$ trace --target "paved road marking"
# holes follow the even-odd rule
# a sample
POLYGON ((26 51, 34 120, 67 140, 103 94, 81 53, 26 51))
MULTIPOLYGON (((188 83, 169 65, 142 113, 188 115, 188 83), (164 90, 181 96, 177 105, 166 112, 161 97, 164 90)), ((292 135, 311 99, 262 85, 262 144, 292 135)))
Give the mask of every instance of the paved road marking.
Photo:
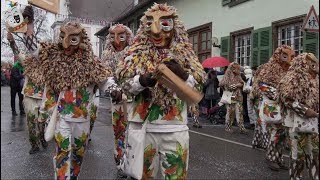
MULTIPOLYGON (((190 132, 204 136, 216 139, 227 142, 235 144, 246 147, 251 148, 252 148, 252 146, 242 143, 226 139, 218 137, 203 133, 197 132, 198 131, 189 130, 189 132, 190 132)), ((289 158, 289 156, 287 155, 282 155, 285 157, 289 158)), ((265 151, 265 150, 257 148, 258 150, 265 151)))

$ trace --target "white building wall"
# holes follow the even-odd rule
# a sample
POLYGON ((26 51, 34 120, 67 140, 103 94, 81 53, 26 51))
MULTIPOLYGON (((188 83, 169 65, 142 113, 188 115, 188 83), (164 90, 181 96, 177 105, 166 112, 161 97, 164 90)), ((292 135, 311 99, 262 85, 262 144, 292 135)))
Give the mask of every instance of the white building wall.
MULTIPOLYGON (((204 24, 212 22, 212 37, 217 37, 220 44, 220 38, 226 36, 231 32, 251 27, 255 29, 271 26, 271 23, 275 21, 301 15, 308 13, 311 6, 314 6, 318 15, 319 15, 319 0, 251 0, 232 7, 227 6, 222 6, 222 0, 179 0, 171 1, 163 1, 177 8, 179 14, 187 29, 193 28, 204 24)), ((220 48, 212 48, 212 56, 220 56, 220 48)))

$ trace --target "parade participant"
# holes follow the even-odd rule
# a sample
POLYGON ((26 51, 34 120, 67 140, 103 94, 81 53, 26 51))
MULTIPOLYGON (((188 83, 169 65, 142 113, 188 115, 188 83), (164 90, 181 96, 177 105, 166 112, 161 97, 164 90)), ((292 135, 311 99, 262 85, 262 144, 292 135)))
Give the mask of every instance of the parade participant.
MULTIPOLYGON (((122 24, 117 24, 110 27, 108 36, 106 38, 106 49, 103 53, 103 62, 108 65, 111 69, 115 71, 117 67, 119 60, 124 58, 125 52, 125 48, 132 43, 133 38, 133 34, 131 30, 126 26, 122 24)), ((111 100, 112 118, 112 122, 114 134, 114 157, 115 161, 118 171, 118 177, 125 177, 120 166, 120 161, 125 151, 125 131, 128 123, 126 121, 127 118, 124 118, 123 110, 123 106, 119 103, 111 100)), ((119 86, 116 83, 114 77, 109 77, 107 83, 108 90, 111 95, 114 90, 121 90, 119 86)))
POLYGON ((231 104, 226 104, 227 113, 226 116, 226 126, 225 130, 228 132, 233 132, 232 127, 233 123, 235 116, 240 130, 240 133, 246 133, 246 130, 244 126, 243 113, 243 108, 242 103, 243 99, 241 91, 244 84, 244 82, 241 77, 240 74, 240 66, 238 63, 234 62, 229 65, 229 66, 224 75, 220 83, 220 87, 222 87, 224 91, 231 91, 232 95, 231 104))
MULTIPOLYGON (((18 55, 19 62, 21 61, 24 67, 24 74, 26 74, 22 92, 24 96, 23 102, 25 110, 27 114, 27 124, 29 135, 29 139, 31 146, 31 150, 30 148, 29 154, 34 154, 40 150, 39 146, 41 142, 41 144, 44 149, 46 149, 48 145, 44 138, 45 121, 39 121, 39 110, 41 102, 43 91, 43 82, 41 74, 37 65, 33 66, 29 66, 24 63, 25 56, 21 54, 18 55)), ((23 35, 25 39, 34 38, 35 43, 28 44, 28 41, 24 41, 24 44, 29 52, 32 53, 37 47, 37 38, 34 37, 33 20, 34 22, 34 14, 32 6, 26 6, 22 14, 24 18, 28 20, 27 32, 23 35)), ((8 37, 10 41, 14 41, 12 34, 8 31, 8 37)), ((12 47, 14 52, 19 53, 16 45, 12 47)))
POLYGON ((249 68, 251 67, 245 67, 244 72, 244 74, 246 78, 245 86, 244 84, 243 90, 247 95, 246 102, 247 100, 247 109, 251 127, 254 128, 256 123, 257 117, 257 115, 253 108, 253 102, 250 98, 249 95, 252 89, 253 78, 252 69, 249 68))
POLYGON ((186 179, 188 167, 189 147, 189 136, 187 122, 187 106, 186 102, 178 98, 174 92, 163 84, 158 82, 156 78, 158 65, 163 63, 175 74, 192 87, 202 85, 205 80, 205 73, 189 41, 186 29, 179 19, 175 8, 166 4, 155 4, 147 10, 141 20, 140 27, 136 34, 134 42, 128 49, 126 58, 120 62, 116 73, 118 80, 123 87, 126 93, 128 90, 134 94, 134 100, 132 106, 128 111, 129 128, 141 127, 141 122, 146 122, 146 137, 144 153, 143 179, 155 178, 166 179, 186 179))
MULTIPOLYGON (((260 104, 259 110, 264 107, 263 102, 273 103, 272 108, 267 111, 263 111, 263 114, 269 117, 273 117, 281 112, 276 112, 277 106, 278 106, 274 100, 275 96, 275 91, 280 81, 286 73, 295 54, 291 47, 286 45, 282 45, 276 49, 274 53, 268 62, 260 67, 259 68, 253 84, 253 91, 252 96, 261 99, 260 104)), ((283 150, 286 137, 286 132, 280 121, 276 122, 267 122, 271 125, 269 142, 267 148, 266 160, 269 167, 271 170, 287 169, 287 168, 283 161, 283 156, 282 152, 283 150)), ((266 122, 265 117, 261 117, 261 113, 259 111, 259 117, 262 122, 260 123, 265 125, 266 122)), ((267 138, 265 127, 261 127, 263 138, 267 138)))
POLYGON ((40 111, 41 120, 46 121, 50 121, 46 131, 51 131, 51 123, 55 129, 54 133, 56 144, 56 153, 53 159, 54 163, 55 179, 75 179, 78 177, 86 148, 89 134, 91 107, 95 98, 95 91, 98 85, 100 89, 105 90, 104 83, 111 73, 109 70, 98 61, 94 59, 91 43, 84 28, 79 23, 71 22, 67 22, 60 27, 59 43, 41 43, 37 54, 26 59, 30 67, 36 63, 43 75, 45 86, 40 111))
POLYGON ((319 107, 319 60, 311 53, 302 53, 293 59, 292 64, 287 73, 282 79, 279 84, 277 91, 278 100, 281 107, 281 111, 284 117, 284 126, 289 127, 289 134, 291 142, 291 149, 290 175, 290 179, 294 180, 299 179, 319 179, 319 144, 318 129, 319 107), (314 121, 314 124, 310 126, 312 128, 309 132, 300 130, 298 129, 306 123, 310 122, 309 120, 314 121), (304 166, 305 162, 309 172, 309 178, 303 178, 304 166), (300 118, 301 122, 298 122, 300 118))

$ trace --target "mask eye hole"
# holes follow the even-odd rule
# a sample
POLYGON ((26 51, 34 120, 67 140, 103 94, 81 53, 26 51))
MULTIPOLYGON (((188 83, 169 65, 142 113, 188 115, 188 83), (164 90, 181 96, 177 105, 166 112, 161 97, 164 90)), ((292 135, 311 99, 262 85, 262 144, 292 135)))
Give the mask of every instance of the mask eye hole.
POLYGON ((120 34, 119 37, 120 41, 126 41, 126 35, 124 34, 120 34))
POLYGON ((115 35, 114 34, 110 34, 110 41, 113 42, 115 38, 115 35))
POLYGON ((59 37, 59 41, 62 42, 64 38, 65 35, 62 33, 60 33, 59 37))
POLYGON ((79 44, 80 40, 80 37, 75 35, 71 36, 70 37, 70 43, 71 45, 75 45, 79 44))
POLYGON ((173 28, 173 19, 171 18, 167 18, 169 19, 162 19, 160 22, 161 29, 165 31, 171 31, 173 28))

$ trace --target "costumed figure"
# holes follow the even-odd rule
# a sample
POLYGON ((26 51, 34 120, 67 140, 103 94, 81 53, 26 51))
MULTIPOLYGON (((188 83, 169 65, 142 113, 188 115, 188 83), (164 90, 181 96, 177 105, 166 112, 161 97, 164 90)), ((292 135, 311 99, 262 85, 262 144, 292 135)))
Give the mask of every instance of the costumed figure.
POLYGON ((232 62, 228 67, 220 83, 220 87, 222 87, 224 91, 228 91, 232 92, 231 104, 226 104, 227 113, 226 116, 226 126, 225 130, 228 132, 233 132, 232 127, 232 123, 233 125, 234 118, 236 118, 240 131, 240 133, 246 133, 246 130, 244 126, 243 113, 243 104, 242 106, 243 99, 242 94, 242 90, 244 83, 244 82, 241 77, 240 72, 240 66, 237 62, 232 62))
MULTIPOLYGON (((259 117, 254 136, 257 141, 260 137, 255 137, 262 134, 262 142, 267 142, 266 138, 268 137, 266 127, 269 124, 271 124, 270 133, 270 137, 267 148, 266 160, 269 167, 271 170, 287 169, 287 168, 283 161, 283 156, 282 152, 285 146, 286 140, 286 131, 282 124, 282 118, 279 111, 279 106, 275 100, 276 89, 280 81, 284 76, 290 66, 290 62, 295 57, 295 53, 290 46, 282 45, 277 48, 272 56, 269 61, 265 64, 258 68, 257 73, 254 80, 253 87, 252 96, 256 98, 260 98, 259 107, 259 117)), ((259 144, 255 145, 259 147, 259 144)))
MULTIPOLYGON (((133 38, 133 34, 131 30, 126 26, 122 24, 116 24, 109 28, 109 33, 106 39, 106 49, 103 53, 103 63, 107 64, 111 69, 115 71, 118 63, 120 59, 124 59, 124 57, 126 50, 125 48, 132 44, 133 38)), ((127 125, 127 118, 124 118, 124 113, 123 104, 114 100, 118 98, 115 97, 115 99, 111 99, 112 118, 112 122, 114 133, 114 145, 115 143, 114 152, 114 157, 118 171, 118 176, 123 177, 124 175, 121 168, 120 161, 125 151, 125 133, 127 125)), ((109 77, 107 83, 108 90, 112 97, 122 95, 114 92, 121 91, 121 88, 116 84, 115 77, 109 77)), ((132 100, 130 97, 128 100, 127 106, 129 106, 132 100)))
POLYGON ((252 69, 249 68, 251 67, 245 67, 244 72, 245 78, 246 76, 246 81, 244 87, 243 86, 243 91, 248 94, 247 97, 246 102, 247 100, 247 109, 250 122, 251 127, 254 127, 256 123, 257 117, 256 111, 254 110, 253 105, 254 102, 250 99, 249 95, 252 90, 252 86, 254 78, 252 72, 253 74, 252 69))
POLYGON ((289 127, 289 134, 291 142, 290 175, 290 179, 294 180, 299 179, 312 179, 314 180, 319 179, 319 142, 318 129, 319 107, 319 60, 311 53, 302 53, 293 59, 292 64, 287 73, 281 80, 277 90, 278 101, 281 107, 281 111, 284 118, 284 126, 289 127), (309 173, 309 178, 303 178, 305 163, 309 173))
POLYGON ((179 19, 175 8, 166 4, 155 4, 147 10, 141 20, 140 28, 138 30, 133 43, 128 49, 125 59, 118 64, 117 75, 118 80, 123 87, 124 93, 129 91, 134 95, 133 98, 132 108, 128 109, 128 113, 129 129, 141 128, 142 121, 146 123, 146 136, 143 163, 143 179, 155 178, 166 179, 186 179, 188 167, 189 147, 189 136, 187 124, 187 103, 177 97, 175 93, 163 83, 159 82, 157 78, 159 74, 158 68, 160 64, 164 64, 169 69, 176 75, 190 86, 200 88, 205 80, 205 73, 189 41, 186 29, 179 19))
POLYGON ((92 109, 91 107, 94 103, 96 88, 106 90, 105 82, 112 72, 100 63, 94 57, 90 41, 84 28, 79 23, 71 22, 67 22, 60 27, 59 43, 40 43, 40 47, 37 54, 27 59, 30 66, 37 64, 43 76, 45 86, 42 101, 40 108, 40 117, 44 121, 49 121, 45 134, 49 137, 54 135, 56 145, 56 153, 53 159, 54 163, 55 179, 73 179, 78 177, 86 148, 90 129, 90 116, 92 109))
MULTIPOLYGON (((22 65, 24 69, 25 78, 23 87, 22 92, 24 96, 23 104, 27 115, 27 124, 29 135, 29 139, 31 146, 29 153, 34 154, 40 150, 39 146, 41 142, 41 146, 45 149, 47 148, 48 144, 45 140, 44 136, 45 122, 40 120, 42 119, 38 117, 40 113, 39 110, 43 93, 44 83, 41 71, 37 64, 33 63, 29 64, 24 55, 19 54, 19 60, 21 60, 22 65)), ((33 23, 34 19, 34 14, 32 6, 26 6, 22 14, 26 22, 28 22, 26 34, 25 32, 24 37, 24 43, 28 51, 32 54, 37 48, 37 39, 34 35, 33 23)), ((7 35, 13 39, 12 35, 9 31, 7 35)), ((18 48, 15 52, 19 52, 18 48)))

